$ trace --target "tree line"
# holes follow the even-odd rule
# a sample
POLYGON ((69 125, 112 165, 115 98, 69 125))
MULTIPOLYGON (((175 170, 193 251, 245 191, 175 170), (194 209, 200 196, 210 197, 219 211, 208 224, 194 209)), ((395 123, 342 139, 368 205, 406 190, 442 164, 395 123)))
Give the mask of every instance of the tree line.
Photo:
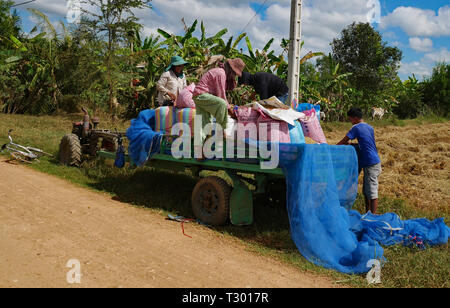
MULTIPOLYGON (((87 106, 92 112, 103 111, 126 118, 134 117, 142 110, 156 107, 156 83, 173 56, 179 55, 189 62, 187 73, 189 82, 194 82, 221 57, 231 58, 240 57, 246 64, 246 70, 252 73, 263 71, 274 73, 287 81, 288 67, 287 59, 289 40, 282 39, 280 48, 273 49, 274 38, 270 40, 261 50, 255 49, 246 33, 225 39, 229 31, 225 28, 211 36, 207 36, 206 25, 198 19, 189 25, 182 19, 180 25, 184 31, 183 35, 170 34, 162 28, 144 39, 141 34, 143 26, 134 14, 133 9, 152 8, 149 0, 82 0, 99 11, 84 10, 80 23, 67 25, 61 21, 57 28, 44 13, 34 9, 29 10, 38 22, 28 34, 21 29, 21 19, 15 11, 11 11, 12 1, 0 0, 0 113, 37 114, 52 114, 60 112, 78 112, 81 106, 87 106), (247 52, 243 52, 241 45, 247 46, 247 52)), ((352 23, 342 31, 340 35, 331 42, 331 53, 325 54, 319 51, 309 51, 301 60, 301 79, 300 84, 301 102, 320 104, 330 120, 345 120, 346 113, 351 106, 359 106, 368 114, 372 107, 381 107, 391 111, 400 118, 412 118, 430 113, 448 117, 450 103, 448 89, 449 63, 436 63, 432 74, 419 82, 414 75, 403 81, 397 76, 403 54, 398 48, 389 46, 369 23, 352 23)), ((245 104, 253 91, 247 87, 240 87, 229 93, 230 102, 238 105, 245 104)))

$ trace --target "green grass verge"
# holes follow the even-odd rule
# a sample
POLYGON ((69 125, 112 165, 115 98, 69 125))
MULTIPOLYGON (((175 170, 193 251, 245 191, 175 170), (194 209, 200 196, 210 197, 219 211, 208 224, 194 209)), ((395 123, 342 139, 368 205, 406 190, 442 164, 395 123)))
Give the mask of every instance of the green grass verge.
MULTIPOLYGON (((7 130, 12 127, 14 139, 17 143, 37 147, 54 154, 56 158, 42 159, 40 163, 32 164, 31 168, 54 175, 90 189, 107 193, 119 200, 134 206, 157 212, 164 216, 170 213, 187 217, 193 217, 189 198, 197 179, 188 174, 179 174, 154 170, 146 168, 132 170, 114 168, 111 162, 102 163, 97 161, 86 162, 81 168, 71 168, 60 165, 56 159, 60 139, 67 133, 71 131, 72 121, 80 121, 80 117, 38 117, 1 114, 0 119, 0 144, 7 143, 7 130)), ((385 247, 385 256, 388 261, 382 269, 382 283, 378 285, 368 285, 364 275, 346 275, 313 265, 301 256, 291 238, 288 218, 285 205, 278 202, 270 202, 259 197, 255 202, 255 224, 245 227, 228 226, 212 229, 220 234, 238 239, 247 246, 249 250, 262 255, 272 257, 295 266, 300 270, 329 277, 340 286, 363 287, 449 287, 450 265, 448 245, 441 247, 431 247, 423 251, 401 246, 385 247)), ((396 199, 381 197, 379 207, 381 212, 395 212, 405 219, 420 217, 431 219, 443 217, 448 220, 444 213, 419 212, 408 206, 407 200, 396 199)), ((109 128, 127 129, 129 122, 121 123, 105 123, 100 127, 109 128)), ((327 129, 346 130, 346 123, 330 123, 327 129)), ((364 206, 363 198, 359 195, 354 208, 362 212, 364 206)), ((407 126, 415 123, 406 122, 407 126)))

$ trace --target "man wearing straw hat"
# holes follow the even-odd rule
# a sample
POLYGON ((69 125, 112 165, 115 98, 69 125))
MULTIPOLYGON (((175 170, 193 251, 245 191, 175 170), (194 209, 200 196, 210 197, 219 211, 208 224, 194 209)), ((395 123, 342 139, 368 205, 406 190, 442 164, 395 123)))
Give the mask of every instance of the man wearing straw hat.
POLYGON ((193 95, 193 99, 195 103, 197 112, 202 118, 202 124, 201 139, 202 143, 205 141, 206 137, 204 129, 207 124, 212 122, 212 117, 216 118, 216 123, 220 125, 225 130, 227 126, 228 116, 229 112, 233 116, 233 107, 227 102, 226 91, 233 90, 237 85, 236 77, 241 77, 245 64, 240 58, 226 60, 226 63, 221 63, 218 68, 212 69, 205 73, 195 88, 193 95))

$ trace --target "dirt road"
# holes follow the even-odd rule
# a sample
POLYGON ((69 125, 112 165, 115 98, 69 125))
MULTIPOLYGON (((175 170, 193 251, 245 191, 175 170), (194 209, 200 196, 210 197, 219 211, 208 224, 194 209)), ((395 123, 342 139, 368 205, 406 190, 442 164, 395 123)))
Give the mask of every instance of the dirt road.
POLYGON ((331 287, 336 286, 328 279, 303 273, 292 267, 248 251, 239 242, 196 224, 185 224, 185 230, 192 238, 183 235, 179 223, 167 220, 159 214, 112 200, 110 196, 78 187, 61 179, 40 173, 24 166, 7 163, 4 158, 0 159, 0 287, 132 287, 217 288, 314 287, 331 287), (70 259, 78 260, 80 265, 81 284, 71 284, 67 283, 67 272, 73 274, 76 266, 66 267, 70 259))

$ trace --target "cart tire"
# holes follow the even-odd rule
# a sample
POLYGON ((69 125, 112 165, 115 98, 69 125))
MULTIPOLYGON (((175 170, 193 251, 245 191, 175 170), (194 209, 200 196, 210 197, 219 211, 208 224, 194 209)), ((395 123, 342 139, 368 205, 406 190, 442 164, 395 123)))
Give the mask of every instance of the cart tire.
POLYGON ((79 167, 81 165, 82 157, 82 150, 81 146, 80 141, 77 135, 73 134, 66 134, 62 139, 60 144, 59 153, 59 159, 62 164, 69 166, 75 166, 79 167))
POLYGON ((229 219, 230 207, 230 202, 231 188, 224 180, 218 177, 211 176, 201 179, 196 185, 192 193, 192 208, 195 216, 203 223, 215 226, 225 225, 229 219))

